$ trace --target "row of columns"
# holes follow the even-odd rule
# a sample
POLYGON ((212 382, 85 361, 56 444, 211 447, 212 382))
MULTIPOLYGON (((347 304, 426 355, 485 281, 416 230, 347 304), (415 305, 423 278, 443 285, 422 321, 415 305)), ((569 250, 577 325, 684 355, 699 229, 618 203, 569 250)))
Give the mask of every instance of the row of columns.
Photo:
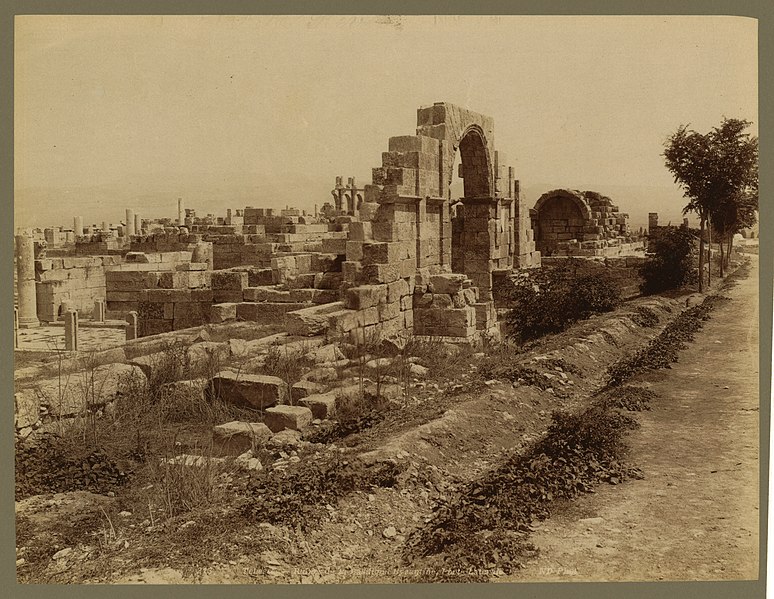
MULTIPOLYGON (((126 215, 125 236, 131 236, 137 234, 142 230, 141 216, 132 209, 126 209, 126 215)), ((74 216, 73 223, 74 234, 77 236, 83 236, 84 232, 83 221, 83 216, 74 216)), ((102 231, 108 231, 108 223, 104 220, 102 223, 102 231)), ((180 223, 180 209, 182 200, 178 200, 178 219, 180 223)))

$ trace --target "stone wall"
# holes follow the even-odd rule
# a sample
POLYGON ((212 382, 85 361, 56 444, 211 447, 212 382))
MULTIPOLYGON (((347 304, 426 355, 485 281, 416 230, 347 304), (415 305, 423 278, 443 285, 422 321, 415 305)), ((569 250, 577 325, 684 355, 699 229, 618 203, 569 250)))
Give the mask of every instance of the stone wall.
POLYGON ((37 314, 40 321, 51 322, 58 320, 63 302, 77 310, 82 317, 90 317, 94 307, 95 300, 106 299, 106 283, 109 270, 118 267, 124 260, 119 256, 102 256, 74 257, 62 257, 42 258, 35 261, 37 314))
POLYGON ((106 294, 105 292, 107 318, 124 319, 130 311, 139 311, 142 291, 155 288, 164 289, 197 289, 207 285, 205 273, 208 264, 192 262, 192 251, 176 251, 151 254, 132 252, 126 254, 126 262, 112 269, 105 274, 106 294))
POLYGON ((596 192, 558 189, 543 194, 538 200, 532 212, 532 227, 535 232, 537 249, 545 256, 577 256, 581 257, 621 255, 643 250, 644 244, 630 230, 628 223, 628 214, 619 212, 619 207, 613 204, 611 199, 596 192))

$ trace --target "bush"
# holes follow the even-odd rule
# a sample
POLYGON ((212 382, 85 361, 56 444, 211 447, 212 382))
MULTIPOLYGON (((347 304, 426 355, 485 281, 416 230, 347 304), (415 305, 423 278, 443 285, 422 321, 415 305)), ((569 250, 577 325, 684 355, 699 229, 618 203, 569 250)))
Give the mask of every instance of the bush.
POLYGON ((594 314, 610 311, 620 303, 620 291, 612 276, 602 267, 578 259, 567 259, 562 265, 524 271, 511 279, 509 288, 506 292, 509 309, 506 319, 510 335, 522 342, 538 338, 546 334, 561 332, 576 321, 587 319, 594 314))
POLYGON ((380 462, 366 464, 356 459, 345 459, 337 452, 303 456, 298 464, 286 470, 278 469, 265 470, 258 473, 249 481, 241 509, 244 516, 254 521, 297 526, 305 531, 316 525, 328 512, 326 505, 336 504, 339 498, 357 491, 369 491, 374 487, 393 487, 402 468, 394 462, 380 462))
POLYGON ((506 575, 519 567, 524 555, 529 555, 533 549, 526 539, 533 521, 546 519, 555 500, 569 500, 585 492, 590 492, 601 482, 616 484, 631 478, 642 478, 641 472, 622 461, 625 451, 624 434, 638 426, 634 419, 610 409, 605 403, 597 402, 581 413, 554 412, 546 436, 522 454, 513 454, 497 467, 480 478, 467 483, 448 499, 437 504, 429 521, 409 535, 403 550, 404 563, 417 567, 442 564, 449 572, 442 580, 446 582, 484 582, 498 566, 506 575))
POLYGON ((679 228, 665 228, 656 238, 649 240, 649 250, 652 254, 642 267, 640 276, 644 279, 640 287, 642 294, 651 294, 682 287, 695 282, 697 277, 694 267, 693 244, 693 236, 687 229, 679 228))

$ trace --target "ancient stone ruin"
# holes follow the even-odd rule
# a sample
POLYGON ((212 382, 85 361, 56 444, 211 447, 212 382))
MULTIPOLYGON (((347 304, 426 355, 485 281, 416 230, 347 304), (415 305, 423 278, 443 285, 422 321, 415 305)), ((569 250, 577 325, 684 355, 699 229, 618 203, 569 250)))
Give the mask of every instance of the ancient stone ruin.
MULTIPOLYGON (((448 344, 472 344, 501 337, 495 302, 501 284, 517 270, 541 266, 541 251, 551 254, 550 262, 577 255, 630 267, 627 250, 633 248, 624 214, 607 198, 592 192, 553 191, 543 195, 531 211, 526 208, 515 173, 495 148, 493 119, 446 102, 418 109, 415 134, 391 137, 369 184, 360 185, 352 178, 337 177, 330 201, 312 213, 288 206, 279 210, 249 206, 201 216, 178 198, 176 218, 147 219, 131 208, 125 210, 125 222, 85 225, 81 216, 74 217, 72 230, 49 229, 16 236, 16 338, 57 336, 49 330, 59 326, 65 337, 47 364, 17 371, 17 428, 24 437, 42 423, 94 411, 107 413, 123 392, 120 382, 128 377, 134 387, 151 384, 169 364, 171 348, 178 347, 187 370, 176 374, 174 384, 264 410, 263 432, 279 435, 333 415, 337 398, 364 393, 360 385, 337 387, 335 364, 351 364, 340 348, 385 346, 399 350, 410 337, 448 344), (316 366, 291 387, 279 377, 259 374, 272 348, 304 356, 316 366), (455 163, 463 185, 463 198, 452 198, 455 163), (97 398, 81 392, 97 377, 102 391, 97 398), (237 360, 254 369, 243 373, 221 365, 237 360), (61 391, 61 366, 77 385, 61 391), (231 333, 248 331, 248 342, 231 333)), ((224 436, 255 437, 257 424, 225 423, 224 436)), ((367 363, 378 371, 380 358, 367 363)))
POLYGON ((628 223, 628 214, 619 212, 619 207, 609 198, 593 191, 582 191, 563 189, 558 189, 542 194, 531 211, 532 228, 535 232, 536 247, 544 256, 572 256, 583 257, 616 256, 629 253, 642 248, 642 244, 631 232, 628 223))

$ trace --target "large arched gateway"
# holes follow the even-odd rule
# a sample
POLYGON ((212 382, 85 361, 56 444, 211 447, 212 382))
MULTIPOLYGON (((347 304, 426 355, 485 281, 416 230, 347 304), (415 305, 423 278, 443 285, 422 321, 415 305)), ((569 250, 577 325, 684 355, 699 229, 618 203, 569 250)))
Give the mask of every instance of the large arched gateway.
MULTIPOLYGON (((497 327, 492 299, 493 274, 539 264, 539 254, 535 250, 528 210, 521 202, 513 168, 504 168, 501 156, 494 148, 494 124, 491 118, 445 102, 418 109, 416 135, 390 137, 387 151, 382 153, 382 166, 373 169, 373 184, 364 186, 364 202, 354 216, 360 221, 350 223, 345 261, 342 266, 345 282, 357 298, 351 305, 362 306, 360 298, 376 294, 385 285, 408 290, 409 296, 401 296, 401 309, 405 326, 418 334, 469 338, 497 327), (451 198, 452 169, 459 151, 459 176, 463 178, 464 198, 451 198)), ((383 331, 392 329, 383 322, 400 324, 400 318, 392 315, 393 308, 381 308, 385 315, 380 321, 383 331)), ((389 290, 384 305, 394 305, 389 290)), ((363 321, 372 322, 366 314, 363 321)))
POLYGON ((499 154, 494 148, 494 122, 492 118, 448 103, 437 103, 418 110, 416 135, 389 138, 388 152, 382 153, 382 166, 373 170, 373 185, 365 187, 366 202, 377 202, 380 206, 373 220, 373 239, 387 242, 414 239, 416 245, 410 259, 416 268, 430 267, 445 272, 453 271, 467 275, 480 290, 483 297, 491 298, 492 272, 539 263, 539 254, 535 253, 528 211, 520 202, 518 186, 513 168, 505 168, 499 154), (459 174, 464 180, 464 196, 453 211, 450 190, 457 151, 460 156, 459 174))

